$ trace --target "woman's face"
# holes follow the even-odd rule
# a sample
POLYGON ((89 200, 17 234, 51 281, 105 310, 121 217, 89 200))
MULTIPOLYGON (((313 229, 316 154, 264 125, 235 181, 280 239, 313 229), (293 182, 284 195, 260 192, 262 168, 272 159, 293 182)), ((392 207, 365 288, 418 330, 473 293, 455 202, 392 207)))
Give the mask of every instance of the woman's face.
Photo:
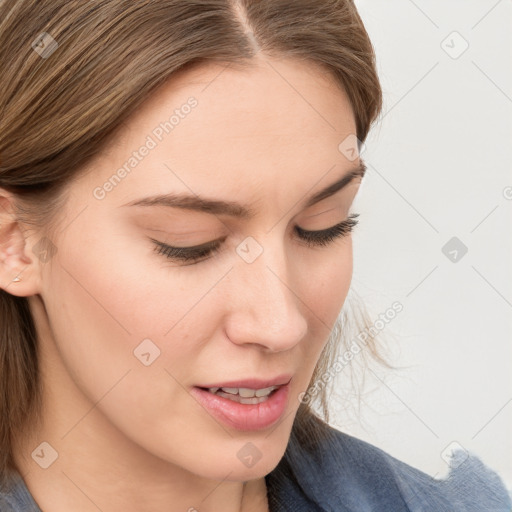
MULTIPOLYGON (((247 480, 270 473, 283 455, 300 401, 298 395, 306 389, 316 364, 348 292, 352 271, 352 248, 350 234, 308 245, 300 230, 321 231, 346 221, 360 182, 358 176, 333 194, 326 193, 311 205, 316 195, 359 166, 360 160, 346 148, 355 138, 355 120, 346 95, 320 69, 303 63, 276 60, 258 63, 244 72, 213 64, 187 70, 171 79, 130 118, 116 138, 69 187, 60 229, 52 240, 56 250, 50 260, 41 266, 40 294, 46 308, 38 311, 34 297, 30 298, 40 329, 47 314, 48 330, 43 336, 41 356, 48 393, 56 405, 60 431, 66 442, 77 442, 89 434, 144 457, 155 458, 208 478, 247 480), (254 379, 289 383, 278 399, 262 405, 235 405, 217 414, 202 400, 210 391, 199 392, 197 387, 254 379), (184 248, 209 244, 218 246, 213 252, 199 251, 196 260, 180 260, 187 252, 166 252, 163 244, 184 248), (147 197, 170 196, 152 204, 147 197), (199 200, 213 202, 200 209, 199 200)), ((266 387, 264 382, 248 383, 247 388, 266 387)))

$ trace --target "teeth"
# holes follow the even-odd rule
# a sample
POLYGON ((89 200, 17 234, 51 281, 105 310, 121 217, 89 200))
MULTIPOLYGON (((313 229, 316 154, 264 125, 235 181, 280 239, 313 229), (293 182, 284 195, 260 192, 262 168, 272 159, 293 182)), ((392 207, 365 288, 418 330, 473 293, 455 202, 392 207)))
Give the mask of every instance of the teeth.
POLYGON ((232 394, 238 394, 238 388, 228 388, 222 387, 224 388, 221 388, 224 392, 232 394))
MULTIPOLYGON (((223 388, 215 387, 209 388, 209 391, 214 394, 218 394, 219 390, 230 395, 237 396, 247 399, 267 397, 271 392, 277 388, 277 386, 272 386, 265 388, 260 389, 240 388, 233 388, 221 387, 223 388)), ((248 401, 245 403, 253 403, 249 401, 248 401)), ((253 402, 256 403, 260 402, 253 402)))
POLYGON ((240 395, 236 394, 225 393, 221 390, 215 394, 217 395, 235 402, 248 405, 253 405, 258 404, 264 402, 269 399, 268 396, 260 397, 241 397, 240 395))
POLYGON ((238 394, 242 397, 247 398, 251 398, 255 396, 255 392, 257 392, 253 389, 245 388, 239 388, 238 390, 238 394))
POLYGON ((268 395, 275 389, 278 387, 276 386, 271 386, 271 387, 260 389, 259 389, 255 391, 255 395, 256 397, 260 397, 268 395))

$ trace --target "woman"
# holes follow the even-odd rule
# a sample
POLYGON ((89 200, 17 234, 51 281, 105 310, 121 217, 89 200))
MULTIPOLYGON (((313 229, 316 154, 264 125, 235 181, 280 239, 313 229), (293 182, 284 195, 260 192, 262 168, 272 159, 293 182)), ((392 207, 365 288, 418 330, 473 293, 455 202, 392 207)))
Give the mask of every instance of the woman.
MULTIPOLYGON (((1 265, 0 414, 0 511, 210 511, 509 510, 510 504, 500 479, 473 457, 459 465, 447 481, 435 480, 370 445, 333 429, 313 412, 314 399, 326 407, 325 382, 336 373, 335 355, 340 346, 339 317, 349 290, 352 271, 351 231, 357 222, 350 209, 366 169, 357 152, 381 109, 381 95, 371 42, 351 1, 225 1, 20 0, 0 3, 0 60, 8 71, 2 74, 0 136, 1 265)), ((363 350, 370 353, 376 348, 368 341, 363 350)))

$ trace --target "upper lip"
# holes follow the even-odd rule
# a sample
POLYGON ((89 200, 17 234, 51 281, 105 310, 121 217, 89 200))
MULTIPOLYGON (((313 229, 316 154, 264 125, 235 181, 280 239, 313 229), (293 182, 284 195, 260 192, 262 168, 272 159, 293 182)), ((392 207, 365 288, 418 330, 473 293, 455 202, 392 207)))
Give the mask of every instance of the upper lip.
POLYGON ((273 386, 283 386, 289 383, 291 379, 291 374, 286 374, 275 377, 266 379, 251 378, 249 379, 243 379, 206 384, 196 386, 203 388, 238 388, 261 389, 267 388, 273 386))

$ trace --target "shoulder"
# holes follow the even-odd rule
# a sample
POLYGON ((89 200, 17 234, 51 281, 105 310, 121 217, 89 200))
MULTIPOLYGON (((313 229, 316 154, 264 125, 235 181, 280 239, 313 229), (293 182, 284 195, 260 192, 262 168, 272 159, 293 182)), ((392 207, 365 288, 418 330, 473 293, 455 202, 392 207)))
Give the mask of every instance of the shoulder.
POLYGON ((272 474, 271 487, 278 495, 303 499, 315 504, 321 510, 350 512, 364 510, 392 510, 396 512, 479 512, 484 510, 488 512, 510 512, 512 505, 503 483, 496 473, 489 469, 475 456, 460 452, 455 455, 457 464, 453 464, 449 474, 445 479, 436 479, 417 469, 397 459, 375 446, 340 431, 315 418, 321 438, 313 439, 293 432, 283 458, 272 474))
POLYGON ((20 475, 16 472, 11 472, 9 476, 0 488, 0 511, 3 512, 42 512, 41 511, 33 499, 20 475))

